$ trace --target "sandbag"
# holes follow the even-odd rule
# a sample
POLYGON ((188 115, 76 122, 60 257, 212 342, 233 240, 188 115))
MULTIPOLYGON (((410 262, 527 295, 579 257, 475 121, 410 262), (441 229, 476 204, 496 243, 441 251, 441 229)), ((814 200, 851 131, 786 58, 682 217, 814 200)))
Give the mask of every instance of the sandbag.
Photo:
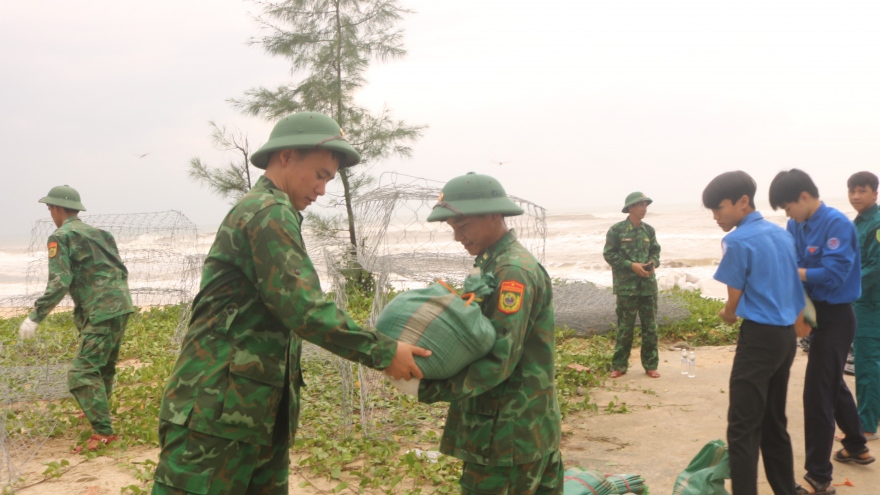
POLYGON ((726 444, 721 440, 715 440, 706 444, 692 460, 688 466, 677 478, 674 485, 673 495, 730 495, 725 486, 725 479, 730 479, 730 473, 728 459, 728 450, 726 444))
POLYGON ((578 468, 570 468, 564 472, 563 495, 612 495, 616 493, 614 485, 608 481, 604 475, 597 471, 589 470, 585 470, 578 468))
POLYGON ((424 289, 410 290, 398 295, 388 303, 377 319, 375 326, 379 332, 394 339, 431 350, 433 354, 429 357, 415 357, 416 362, 426 379, 444 379, 453 376, 469 364, 487 354, 494 344, 496 333, 491 321, 483 315, 479 302, 494 291, 495 282, 492 274, 470 276, 465 280, 464 294, 460 295, 440 281, 424 289))

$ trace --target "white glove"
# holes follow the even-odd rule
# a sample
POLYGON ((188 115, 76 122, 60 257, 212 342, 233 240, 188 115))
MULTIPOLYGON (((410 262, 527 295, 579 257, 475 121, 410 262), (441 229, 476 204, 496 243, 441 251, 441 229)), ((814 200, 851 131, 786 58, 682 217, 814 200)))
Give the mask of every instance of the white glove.
POLYGON ((418 396, 419 387, 420 379, 413 378, 408 381, 402 379, 398 380, 390 377, 388 377, 389 380, 394 387, 405 394, 411 395, 417 398, 418 396))
POLYGON ((20 340, 32 339, 35 335, 35 332, 39 324, 29 318, 25 318, 19 329, 20 340))

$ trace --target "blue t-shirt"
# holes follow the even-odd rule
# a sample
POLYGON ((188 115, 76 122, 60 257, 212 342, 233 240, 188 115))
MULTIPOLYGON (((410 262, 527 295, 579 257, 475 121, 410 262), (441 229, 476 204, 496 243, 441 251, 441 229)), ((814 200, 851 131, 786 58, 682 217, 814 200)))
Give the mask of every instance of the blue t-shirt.
POLYGON ((723 257, 714 276, 716 280, 743 292, 736 309, 737 316, 762 324, 781 326, 793 325, 805 305, 803 291, 797 270, 797 261, 793 239, 784 229, 765 220, 759 212, 751 212, 740 222, 735 230, 727 234, 722 241, 723 257))
POLYGON ((816 212, 804 222, 798 223, 790 219, 786 229, 794 237, 796 250, 798 267, 807 269, 804 286, 811 299, 815 301, 822 301, 833 304, 850 303, 858 299, 861 293, 861 263, 857 232, 852 222, 838 210, 828 207, 822 203, 816 212))

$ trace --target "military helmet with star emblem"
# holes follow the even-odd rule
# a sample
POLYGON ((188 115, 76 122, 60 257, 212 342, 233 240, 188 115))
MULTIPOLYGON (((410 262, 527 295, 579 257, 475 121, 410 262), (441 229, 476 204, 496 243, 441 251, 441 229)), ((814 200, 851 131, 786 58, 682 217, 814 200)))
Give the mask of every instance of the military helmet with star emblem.
POLYGON ((273 152, 288 149, 324 149, 341 152, 346 158, 344 163, 339 163, 339 170, 360 163, 361 156, 349 143, 345 138, 343 131, 335 120, 323 114, 314 112, 300 112, 283 117, 274 127, 267 142, 250 157, 250 161, 256 168, 265 169, 268 165, 269 159, 273 152))
POLYGON ((40 199, 38 202, 78 211, 87 211, 81 202, 79 193, 73 188, 67 185, 53 187, 49 192, 48 195, 40 199))
POLYGON ((498 180, 490 176, 469 172, 468 174, 451 179, 443 188, 437 203, 428 217, 428 222, 444 221, 452 217, 489 214, 500 214, 504 216, 514 216, 524 214, 523 210, 508 197, 503 187, 498 180))
POLYGON ((649 206, 653 201, 653 200, 644 195, 642 192, 633 192, 627 196, 625 201, 625 205, 622 210, 623 213, 629 213, 629 207, 641 202, 646 202, 649 206))

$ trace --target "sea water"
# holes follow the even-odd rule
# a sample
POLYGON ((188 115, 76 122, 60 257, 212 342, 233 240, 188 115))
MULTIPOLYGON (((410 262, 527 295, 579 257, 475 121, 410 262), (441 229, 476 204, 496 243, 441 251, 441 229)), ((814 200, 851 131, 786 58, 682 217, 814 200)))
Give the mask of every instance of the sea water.
MULTIPOLYGON (((721 298, 727 297, 724 286, 711 280, 721 256, 721 240, 725 234, 716 224, 710 210, 695 205, 672 207, 651 204, 644 221, 655 229, 661 249, 661 264, 656 271, 658 280, 662 280, 672 271, 701 280, 704 295, 721 298)), ((612 283, 611 269, 602 257, 607 230, 615 223, 625 219, 627 215, 618 211, 594 211, 562 210, 548 210, 546 218, 546 240, 543 264, 552 278, 586 281, 609 287, 612 283)), ((25 286, 28 263, 46 261, 46 252, 29 252, 30 240, 26 232, 19 236, 0 240, 0 298, 23 293, 33 288, 25 286)), ((775 212, 767 208, 760 210, 765 218, 778 225, 785 226, 787 219, 781 210, 775 212)), ((213 238, 212 229, 202 230, 198 250, 206 254, 213 238)), ((444 250, 457 251, 460 246, 447 244, 453 239, 451 231, 440 230, 436 240, 445 243, 444 250)), ((852 219, 856 214, 844 199, 827 203, 838 208, 852 219)))

